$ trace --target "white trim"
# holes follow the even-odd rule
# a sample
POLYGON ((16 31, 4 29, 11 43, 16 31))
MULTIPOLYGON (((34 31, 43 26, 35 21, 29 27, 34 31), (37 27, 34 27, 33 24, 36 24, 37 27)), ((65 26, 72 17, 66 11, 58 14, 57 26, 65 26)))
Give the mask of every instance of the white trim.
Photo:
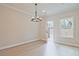
POLYGON ((33 40, 27 41, 26 42, 22 42, 14 44, 8 46, 0 47, 0 51, 1 50, 14 47, 24 44, 28 43, 39 40, 37 39, 33 40))
POLYGON ((65 42, 67 43, 59 41, 55 41, 56 43, 68 46, 75 47, 79 47, 79 44, 71 43, 69 43, 65 42))

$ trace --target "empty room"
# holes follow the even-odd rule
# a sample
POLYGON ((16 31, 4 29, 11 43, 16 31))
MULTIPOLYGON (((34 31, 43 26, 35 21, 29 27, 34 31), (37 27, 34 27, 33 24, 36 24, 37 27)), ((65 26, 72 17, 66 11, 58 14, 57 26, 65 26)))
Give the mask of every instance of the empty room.
POLYGON ((79 3, 0 3, 0 56, 79 56, 79 3))

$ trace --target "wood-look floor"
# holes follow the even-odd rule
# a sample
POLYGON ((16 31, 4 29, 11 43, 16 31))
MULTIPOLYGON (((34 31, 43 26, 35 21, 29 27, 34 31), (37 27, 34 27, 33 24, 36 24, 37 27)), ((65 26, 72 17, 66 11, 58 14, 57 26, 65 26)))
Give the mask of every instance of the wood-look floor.
POLYGON ((46 43, 43 41, 37 41, 26 44, 15 47, 7 49, 1 50, 0 52, 0 56, 78 56, 79 54, 79 48, 71 47, 57 44, 52 41, 54 40, 50 40, 46 43))

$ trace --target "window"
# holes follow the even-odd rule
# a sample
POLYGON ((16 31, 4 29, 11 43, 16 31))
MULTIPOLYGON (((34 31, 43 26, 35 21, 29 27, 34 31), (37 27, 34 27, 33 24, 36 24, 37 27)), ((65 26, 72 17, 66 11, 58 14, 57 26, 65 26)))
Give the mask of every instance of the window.
POLYGON ((61 28, 66 29, 71 29, 73 25, 73 20, 70 16, 70 18, 61 19, 60 23, 61 21, 60 25, 61 23, 61 28))
POLYGON ((73 30, 73 17, 67 17, 60 20, 60 31, 61 37, 69 38, 73 38, 74 37, 73 34, 74 33, 73 30))

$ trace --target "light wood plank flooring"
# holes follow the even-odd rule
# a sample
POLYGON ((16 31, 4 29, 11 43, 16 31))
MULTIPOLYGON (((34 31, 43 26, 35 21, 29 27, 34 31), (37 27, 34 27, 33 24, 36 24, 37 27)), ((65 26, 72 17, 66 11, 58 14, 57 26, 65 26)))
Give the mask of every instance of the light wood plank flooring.
POLYGON ((6 49, 0 51, 0 56, 78 56, 79 54, 79 48, 72 47, 58 44, 55 43, 51 40, 50 40, 46 43, 43 41, 39 41, 41 40, 37 41, 26 44, 15 47, 6 49))

